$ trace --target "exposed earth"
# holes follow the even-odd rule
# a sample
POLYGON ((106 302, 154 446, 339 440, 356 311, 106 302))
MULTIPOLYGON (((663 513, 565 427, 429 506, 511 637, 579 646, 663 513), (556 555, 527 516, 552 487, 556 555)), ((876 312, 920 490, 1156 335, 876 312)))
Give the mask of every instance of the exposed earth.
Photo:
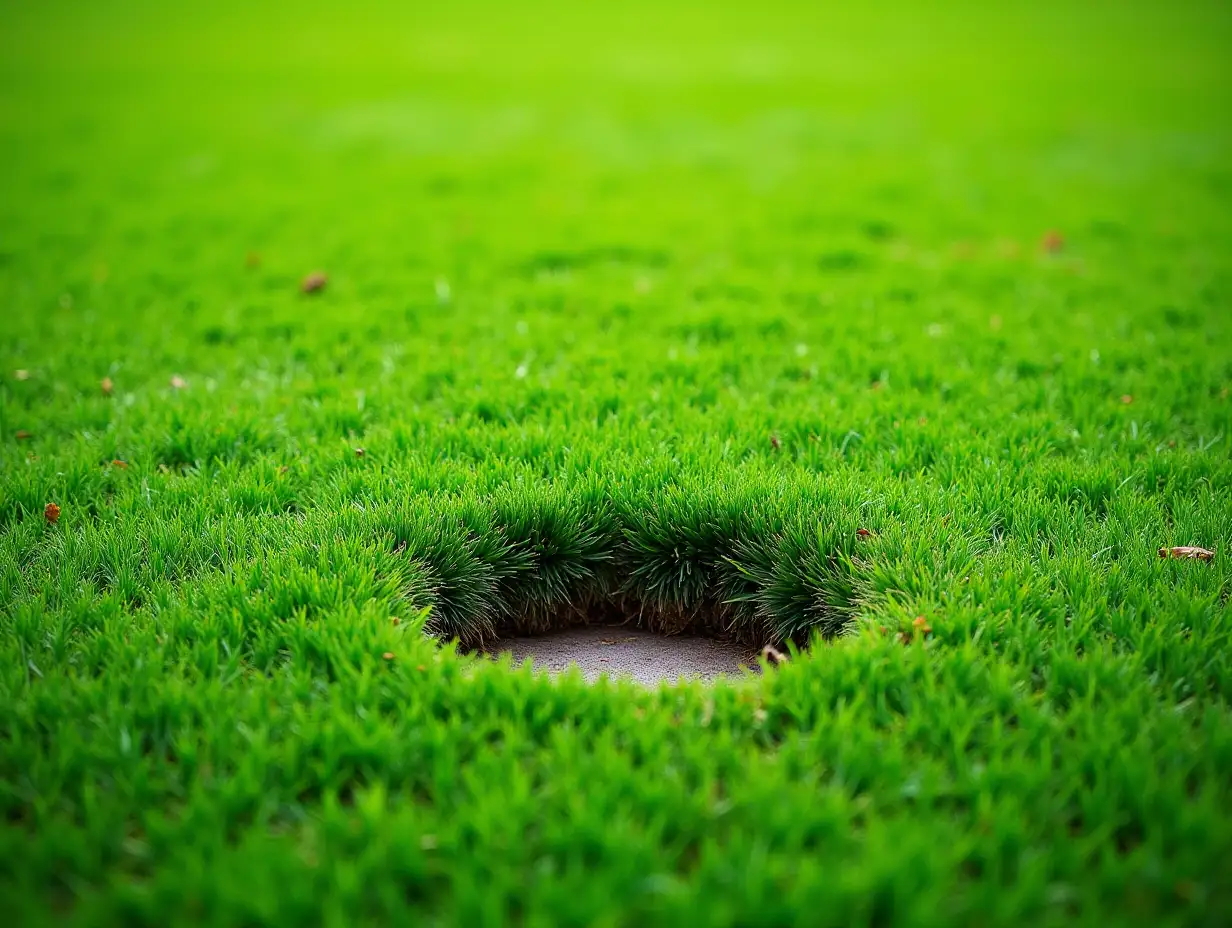
POLYGON ((756 655, 745 645, 697 636, 664 636, 622 626, 588 626, 545 635, 505 639, 496 653, 511 655, 515 665, 530 659, 536 668, 555 675, 566 671, 575 663, 589 683, 604 675, 630 677, 638 683, 653 686, 663 681, 675 682, 684 677, 709 681, 723 674, 737 676, 746 670, 757 671, 756 655))

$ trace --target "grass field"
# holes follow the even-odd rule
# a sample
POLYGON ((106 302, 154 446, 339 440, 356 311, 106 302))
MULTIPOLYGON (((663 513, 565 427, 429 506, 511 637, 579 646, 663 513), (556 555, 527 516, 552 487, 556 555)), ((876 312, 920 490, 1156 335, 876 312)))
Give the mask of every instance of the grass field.
POLYGON ((1232 917, 1232 398, 1232 11, 1225 4, 815 5, 590 5, 154 4, 4 3, 0 39, 0 903, 13 924, 893 925, 1226 924, 1232 917), (660 688, 546 677, 466 653, 500 635, 623 614, 651 626, 802 646, 790 663, 728 683, 660 688), (1214 549, 1212 561, 1159 557, 1176 544, 1214 549), (300 281, 317 270, 329 281, 306 295, 300 281))

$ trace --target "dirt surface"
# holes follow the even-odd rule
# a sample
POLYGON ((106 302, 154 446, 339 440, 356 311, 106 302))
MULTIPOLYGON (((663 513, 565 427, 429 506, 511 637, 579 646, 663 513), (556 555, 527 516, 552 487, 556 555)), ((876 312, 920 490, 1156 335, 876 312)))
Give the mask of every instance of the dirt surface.
POLYGON ((721 674, 739 675, 743 666, 757 671, 756 655, 744 646, 702 637, 664 636, 626 627, 590 626, 539 636, 506 639, 494 649, 496 653, 510 653, 516 665, 530 658, 536 668, 554 675, 562 672, 575 662, 590 683, 604 674, 630 677, 638 683, 653 686, 662 681, 674 682, 681 677, 710 680, 721 674))

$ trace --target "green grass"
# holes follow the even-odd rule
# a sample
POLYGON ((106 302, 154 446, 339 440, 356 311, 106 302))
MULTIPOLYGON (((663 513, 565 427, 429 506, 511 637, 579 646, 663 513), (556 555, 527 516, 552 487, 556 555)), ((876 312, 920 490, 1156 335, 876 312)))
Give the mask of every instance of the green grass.
POLYGON ((1232 630, 1228 550, 1232 540, 1232 15, 1224 5, 1088 3, 904 7, 516 7, 163 5, 4 4, 0 55, 0 896, 16 924, 243 924, 1221 924, 1232 918, 1232 630), (626 683, 548 679, 464 653, 500 633, 557 626, 608 610, 639 614, 647 625, 813 645, 764 677, 647 691, 626 683), (1215 548, 1213 562, 1160 560, 1160 546, 1215 548), (330 275, 322 293, 301 295, 299 280, 317 268, 330 275))

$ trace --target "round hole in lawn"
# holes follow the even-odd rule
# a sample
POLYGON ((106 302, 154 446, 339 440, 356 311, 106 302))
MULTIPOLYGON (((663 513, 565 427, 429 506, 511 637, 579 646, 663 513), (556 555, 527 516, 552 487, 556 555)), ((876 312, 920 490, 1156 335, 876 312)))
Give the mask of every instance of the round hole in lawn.
POLYGON ((711 680, 722 674, 738 676, 744 667, 757 672, 757 651, 748 645, 695 635, 662 635, 631 626, 611 625, 586 625, 543 634, 499 639, 488 651, 495 655, 509 653, 517 666, 529 659, 535 668, 556 676, 576 664, 588 681, 593 682, 603 675, 626 677, 645 685, 689 679, 711 680))
MULTIPOLYGON (((730 604, 706 599, 692 607, 649 603, 624 593, 584 592, 575 599, 550 605, 525 601, 522 608, 510 608, 486 629, 487 635, 460 641, 462 649, 495 658, 508 654, 516 667, 529 661, 536 670, 555 676, 575 665, 589 683, 605 676, 626 678, 647 686, 689 679, 710 681, 720 676, 739 677, 747 671, 760 674, 762 654, 774 664, 786 660, 789 646, 754 616, 735 611, 730 604)), ((806 628, 793 641, 798 650, 806 649, 806 628)))

